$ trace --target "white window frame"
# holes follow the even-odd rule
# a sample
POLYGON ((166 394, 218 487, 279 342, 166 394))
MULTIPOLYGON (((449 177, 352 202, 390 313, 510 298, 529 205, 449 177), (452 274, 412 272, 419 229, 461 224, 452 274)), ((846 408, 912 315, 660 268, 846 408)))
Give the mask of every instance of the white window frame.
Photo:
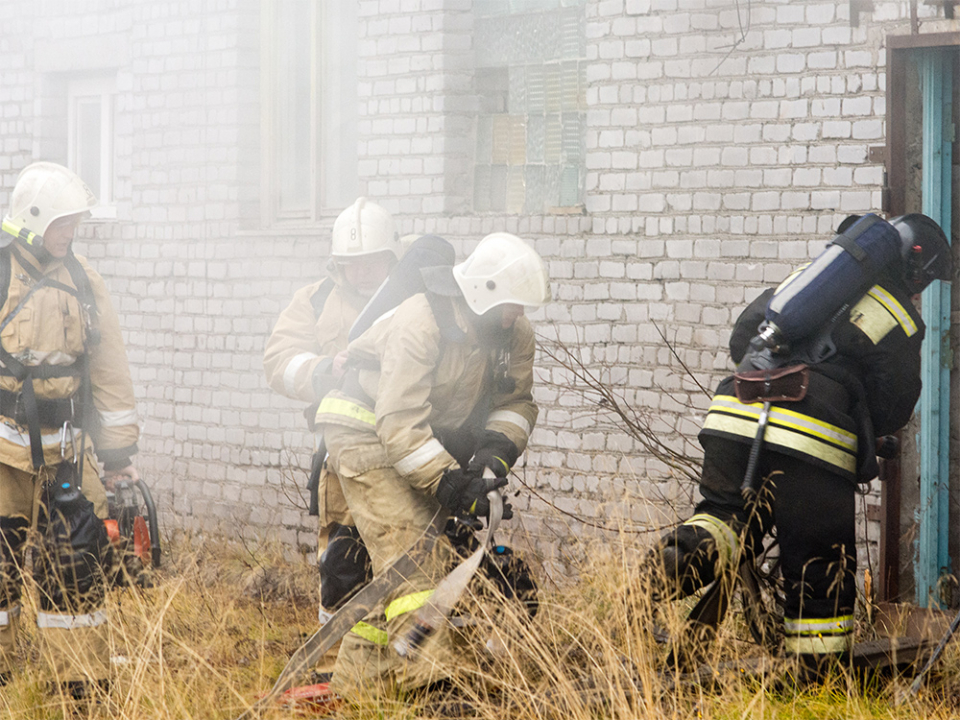
POLYGON ((281 210, 277 139, 281 113, 274 81, 280 59, 278 55, 279 11, 282 0, 264 0, 261 5, 261 210, 261 222, 264 227, 311 224, 338 211, 353 201, 357 191, 357 165, 356 136, 357 116, 355 52, 357 43, 347 36, 357 27, 355 0, 311 0, 310 5, 310 115, 309 148, 305 148, 310 166, 309 206, 302 210, 281 210))
POLYGON ((114 115, 116 91, 116 79, 111 76, 99 76, 72 79, 68 84, 67 134, 68 166, 75 171, 79 165, 78 159, 80 150, 79 125, 77 107, 85 99, 95 98, 99 100, 100 106, 100 187, 91 188, 97 197, 98 205, 90 212, 93 219, 116 219, 115 190, 116 185, 115 168, 115 152, 114 115))

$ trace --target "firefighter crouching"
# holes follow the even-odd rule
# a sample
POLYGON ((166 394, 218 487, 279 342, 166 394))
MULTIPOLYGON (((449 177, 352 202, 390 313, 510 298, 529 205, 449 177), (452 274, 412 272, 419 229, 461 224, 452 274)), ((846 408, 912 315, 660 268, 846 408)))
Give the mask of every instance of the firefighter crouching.
MULTIPOLYGON (((457 266, 423 270, 427 291, 410 297, 349 345, 347 369, 340 389, 329 394, 318 407, 317 424, 323 433, 331 465, 338 475, 351 513, 372 560, 374 573, 378 574, 419 540, 438 513, 485 516, 489 511, 486 492, 506 484, 506 474, 526 445, 538 412, 532 397, 534 335, 523 308, 544 306, 551 296, 544 262, 525 241, 503 232, 485 237, 470 256, 457 266), (482 480, 483 465, 495 470, 498 480, 482 480), (472 438, 472 446, 455 449, 457 436, 472 438)), ((449 633, 442 629, 427 642, 417 661, 404 664, 389 645, 409 630, 417 610, 427 602, 454 550, 442 535, 428 561, 344 638, 330 687, 345 694, 362 687, 375 690, 380 682, 400 682, 407 688, 422 686, 449 675, 444 663, 452 646, 449 633)))
POLYGON ((119 324, 102 277, 70 249, 76 228, 97 201, 83 181, 66 167, 42 161, 25 168, 19 176, 0 235, 0 461, 0 676, 5 682, 19 664, 15 648, 26 545, 31 528, 38 531, 33 567, 39 592, 38 631, 58 681, 74 696, 89 691, 89 683, 108 679, 109 662, 102 562, 109 543, 102 520, 107 514, 106 495, 96 460, 103 461, 108 487, 120 477, 139 479, 129 458, 137 452, 138 429, 133 389, 119 324))
MULTIPOLYGON (((780 365, 809 364, 801 401, 771 401, 756 477, 767 482, 748 528, 744 529, 753 504, 746 502, 740 491, 763 411, 760 402, 740 401, 734 376, 720 382, 699 436, 704 452, 700 490, 703 498, 692 517, 662 539, 654 557, 666 579, 665 598, 685 595, 709 583, 757 548, 764 533, 776 524, 785 594, 785 652, 801 660, 801 677, 815 680, 826 663, 844 658, 852 646, 856 584, 855 492, 858 482, 868 482, 876 476, 875 437, 895 432, 907 424, 920 393, 920 349, 925 327, 911 299, 935 279, 950 279, 950 248, 939 226, 924 215, 911 215, 893 219, 895 257, 863 297, 818 336, 812 346, 794 348, 780 365)), ((738 374, 768 366, 758 343, 747 344, 757 333, 770 297, 789 296, 800 271, 760 296, 739 317, 731 338, 731 356, 739 363, 738 374)), ((841 225, 840 233, 847 232, 856 215, 841 225)), ((846 249, 844 235, 833 241, 846 249)), ((787 382, 781 388, 787 396, 792 393, 787 382)))

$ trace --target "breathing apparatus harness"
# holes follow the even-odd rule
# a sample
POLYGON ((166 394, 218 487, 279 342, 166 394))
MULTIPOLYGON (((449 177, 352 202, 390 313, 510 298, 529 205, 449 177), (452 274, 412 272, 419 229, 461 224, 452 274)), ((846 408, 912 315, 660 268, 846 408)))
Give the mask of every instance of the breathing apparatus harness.
POLYGON ((25 357, 15 357, 0 343, 1 374, 21 381, 21 391, 16 393, 0 390, 0 414, 28 428, 33 469, 38 472, 46 466, 41 434, 41 426, 61 428, 60 459, 54 476, 45 478, 38 527, 43 537, 43 551, 34 557, 36 575, 40 586, 41 609, 74 612, 99 607, 104 593, 103 568, 110 564, 110 542, 103 522, 97 517, 92 503, 81 491, 87 437, 95 422, 87 347, 100 341, 96 304, 89 278, 74 254, 69 251, 62 261, 73 282, 74 288, 46 276, 23 257, 19 244, 43 264, 53 258, 43 247, 43 237, 4 219, 1 230, 19 240, 0 249, 0 308, 7 302, 15 258, 25 273, 17 278, 30 286, 22 299, 0 324, 1 331, 21 312, 35 292, 43 288, 52 288, 77 298, 86 331, 83 352, 71 366, 27 365, 25 357), (79 376, 81 388, 73 397, 57 399, 37 398, 33 380, 79 376), (76 428, 83 430, 77 449, 76 428), (67 458, 67 443, 71 445, 71 458, 67 458))
MULTIPOLYGON (((863 385, 858 377, 840 362, 827 363, 838 352, 832 336, 837 324, 880 278, 886 269, 901 259, 901 234, 889 223, 871 214, 862 217, 836 236, 822 253, 794 277, 780 286, 768 301, 762 322, 735 374, 736 395, 741 402, 763 404, 741 489, 743 497, 751 500, 757 493, 757 469, 772 402, 799 402, 805 397, 809 384, 810 367, 815 367, 818 374, 840 385, 854 396, 852 414, 858 428, 858 477, 866 481, 876 475, 875 435, 863 385)), ((923 272, 921 247, 914 247, 906 259, 906 272, 923 272)))
MULTIPOLYGON (((86 350, 71 366, 28 365, 10 353, 0 342, 0 360, 3 364, 0 375, 12 376, 23 384, 19 394, 0 390, 0 414, 10 418, 28 428, 33 466, 35 470, 45 465, 41 436, 41 426, 62 427, 61 445, 65 453, 68 429, 75 427, 83 429, 78 468, 81 478, 87 433, 92 429, 92 391, 86 350), (68 376, 80 377, 80 390, 73 398, 43 399, 36 397, 33 380, 68 376)), ((43 288, 52 288, 76 297, 81 307, 86 331, 85 346, 98 344, 100 339, 95 298, 88 276, 71 250, 62 260, 68 271, 75 288, 57 281, 43 274, 24 258, 15 242, 0 249, 0 308, 8 298, 13 257, 30 278, 30 287, 19 303, 0 323, 0 332, 21 312, 35 292, 43 288)), ((41 262, 50 255, 43 247, 43 237, 24 228, 20 228, 7 218, 2 221, 2 230, 24 244, 27 250, 41 262)))

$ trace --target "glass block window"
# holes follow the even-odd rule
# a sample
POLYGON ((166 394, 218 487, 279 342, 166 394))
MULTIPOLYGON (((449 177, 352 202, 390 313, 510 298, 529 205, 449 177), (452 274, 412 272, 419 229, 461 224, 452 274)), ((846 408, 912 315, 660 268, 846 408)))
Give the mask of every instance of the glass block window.
POLYGON ((475 211, 538 214, 581 205, 583 199, 585 116, 585 67, 584 0, 475 0, 476 89, 479 100, 474 187, 475 211))

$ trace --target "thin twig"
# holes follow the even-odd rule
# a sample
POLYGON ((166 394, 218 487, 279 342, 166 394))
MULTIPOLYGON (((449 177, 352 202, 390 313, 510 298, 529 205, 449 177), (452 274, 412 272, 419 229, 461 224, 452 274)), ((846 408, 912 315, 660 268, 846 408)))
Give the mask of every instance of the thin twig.
POLYGON ((674 346, 666 337, 663 331, 656 322, 652 322, 655 328, 663 341, 689 378, 691 378, 698 387, 707 397, 711 397, 711 393, 704 387, 679 355, 674 346))
POLYGON ((611 527, 592 522, 561 508, 547 499, 515 472, 511 474, 532 494, 547 505, 558 512, 586 526, 608 532, 619 532, 627 534, 636 534, 661 533, 665 530, 678 526, 679 523, 654 528, 638 529, 628 529, 621 526, 611 527))

